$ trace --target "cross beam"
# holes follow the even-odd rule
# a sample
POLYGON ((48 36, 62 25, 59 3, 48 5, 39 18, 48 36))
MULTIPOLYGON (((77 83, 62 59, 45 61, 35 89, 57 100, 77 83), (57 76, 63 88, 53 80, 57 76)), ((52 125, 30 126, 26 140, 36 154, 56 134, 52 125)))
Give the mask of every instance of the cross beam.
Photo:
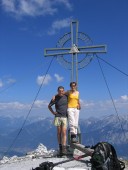
POLYGON ((98 45, 92 46, 78 47, 78 48, 74 45, 73 47, 69 48, 48 48, 44 49, 44 55, 45 57, 52 56, 64 55, 68 54, 66 55, 71 54, 86 54, 84 53, 90 54, 101 53, 105 53, 107 52, 106 47, 106 45, 98 45))
POLYGON ((91 55, 105 53, 107 52, 107 48, 106 45, 101 45, 85 46, 78 46, 78 21, 71 21, 70 27, 71 31, 71 38, 70 36, 71 41, 71 45, 70 47, 54 48, 45 48, 44 51, 44 56, 47 57, 53 56, 54 57, 61 57, 65 55, 70 55, 71 57, 71 81, 76 81, 78 84, 78 55, 86 54, 84 55, 93 54, 91 55))

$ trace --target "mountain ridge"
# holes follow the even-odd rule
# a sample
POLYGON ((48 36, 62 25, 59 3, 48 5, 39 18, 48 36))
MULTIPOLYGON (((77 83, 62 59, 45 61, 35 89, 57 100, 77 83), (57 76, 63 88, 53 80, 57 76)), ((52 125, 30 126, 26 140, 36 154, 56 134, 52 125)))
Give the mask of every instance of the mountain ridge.
MULTIPOLYGON (((128 119, 128 115, 123 115, 119 117, 120 119, 116 118, 118 117, 114 115, 109 115, 109 116, 102 118, 96 118, 80 119, 80 121, 79 121, 82 137, 82 143, 85 145, 95 145, 97 142, 102 141, 106 141, 112 144, 113 144, 117 151, 118 155, 125 157, 127 157, 127 150, 128 146, 127 142, 128 138, 128 123, 127 125, 128 119), (123 127, 124 132, 123 132, 121 128, 120 123, 124 126, 123 127), (127 137, 125 139, 124 133, 127 137)), ((53 124, 53 117, 45 118, 41 118, 41 117, 35 120, 32 120, 28 123, 26 125, 19 136, 13 149, 9 154, 11 155, 15 153, 16 152, 20 154, 18 155, 22 155, 26 152, 30 151, 35 148, 40 144, 38 143, 42 143, 45 145, 49 148, 54 148, 58 147, 56 133, 56 128, 53 124), (48 139, 50 138, 51 140, 48 139)), ((3 152, 3 150, 7 149, 10 145, 19 131, 19 130, 16 126, 17 130, 11 130, 8 133, 3 135, 0 133, 1 138, 0 143, 0 151, 3 152)), ((22 119, 23 122, 23 118, 19 118, 22 119)))

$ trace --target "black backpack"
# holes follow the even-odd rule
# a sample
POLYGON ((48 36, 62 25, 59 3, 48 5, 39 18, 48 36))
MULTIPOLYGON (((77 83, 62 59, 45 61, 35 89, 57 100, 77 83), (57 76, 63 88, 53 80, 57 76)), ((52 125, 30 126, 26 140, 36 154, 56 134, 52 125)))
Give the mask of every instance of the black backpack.
POLYGON ((92 155, 91 162, 92 166, 92 170, 122 170, 126 167, 125 166, 124 162, 123 162, 119 160, 118 160, 116 152, 114 147, 110 144, 106 142, 100 142, 93 147, 94 151, 92 155))
POLYGON ((40 164, 39 167, 33 168, 31 169, 34 170, 52 170, 54 166, 55 165, 51 162, 44 162, 40 164))

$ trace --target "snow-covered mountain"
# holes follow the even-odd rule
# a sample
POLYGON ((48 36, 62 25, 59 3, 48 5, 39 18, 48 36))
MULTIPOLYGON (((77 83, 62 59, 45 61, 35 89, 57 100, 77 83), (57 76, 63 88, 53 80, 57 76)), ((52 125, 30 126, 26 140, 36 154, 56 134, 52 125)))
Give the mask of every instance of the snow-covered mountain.
POLYGON ((123 144, 127 143, 128 137, 128 116, 121 116, 119 117, 112 115, 105 118, 99 119, 93 119, 81 120, 80 123, 81 129, 81 133, 84 134, 84 133, 88 135, 92 136, 92 134, 94 134, 96 135, 98 140, 97 143, 100 140, 106 140, 114 144, 114 143, 118 144, 125 143, 123 144))
MULTIPOLYGON (((95 145, 97 142, 102 141, 107 141, 114 145, 116 149, 119 156, 122 156, 127 157, 128 155, 128 150, 127 152, 128 144, 128 115, 118 117, 114 115, 111 115, 106 117, 98 119, 99 118, 91 118, 83 120, 83 119, 79 121, 81 132, 82 140, 82 144, 89 145, 95 145)), ((11 156, 15 154, 18 155, 24 155, 25 153, 34 149, 40 144, 38 143, 43 143, 48 149, 53 148, 57 148, 56 129, 53 125, 53 118, 38 118, 38 120, 31 119, 31 121, 27 122, 27 123, 20 134, 15 144, 11 150, 8 154, 11 156)), ((1 136, 0 145, 0 153, 5 154, 1 152, 3 152, 8 149, 8 148, 15 137, 18 133, 21 126, 18 126, 18 120, 13 120, 14 124, 13 126, 13 123, 9 125, 9 118, 6 125, 6 120, 2 126, 3 130, 4 129, 4 125, 8 130, 8 132, 4 132, 0 131, 0 138, 1 136)), ((20 118, 20 125, 24 118, 20 118)))

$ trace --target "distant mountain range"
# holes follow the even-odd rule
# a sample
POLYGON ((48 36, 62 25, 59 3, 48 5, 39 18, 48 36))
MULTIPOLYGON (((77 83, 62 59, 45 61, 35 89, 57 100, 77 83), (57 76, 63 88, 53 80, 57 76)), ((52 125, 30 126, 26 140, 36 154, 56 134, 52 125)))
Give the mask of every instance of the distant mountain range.
MULTIPOLYGON (((56 127, 54 127, 53 122, 53 118, 38 118, 38 120, 34 121, 34 119, 27 121, 19 136, 18 134, 24 120, 24 118, 20 117, 21 118, 4 117, 0 117, 0 155, 3 156, 10 146, 12 148, 6 153, 10 156, 11 156, 15 154, 20 156, 31 150, 35 149, 39 144, 39 143, 43 143, 48 149, 52 148, 56 148, 58 147, 56 134, 56 127), (18 135, 18 137, 14 145, 12 147, 11 145, 17 135, 18 135)), ((102 141, 106 141, 112 144, 113 144, 116 149, 118 156, 124 157, 128 157, 128 115, 118 117, 113 115, 99 119, 97 118, 90 118, 83 120, 83 119, 79 121, 82 139, 82 144, 87 145, 95 145, 97 142, 102 141)))

